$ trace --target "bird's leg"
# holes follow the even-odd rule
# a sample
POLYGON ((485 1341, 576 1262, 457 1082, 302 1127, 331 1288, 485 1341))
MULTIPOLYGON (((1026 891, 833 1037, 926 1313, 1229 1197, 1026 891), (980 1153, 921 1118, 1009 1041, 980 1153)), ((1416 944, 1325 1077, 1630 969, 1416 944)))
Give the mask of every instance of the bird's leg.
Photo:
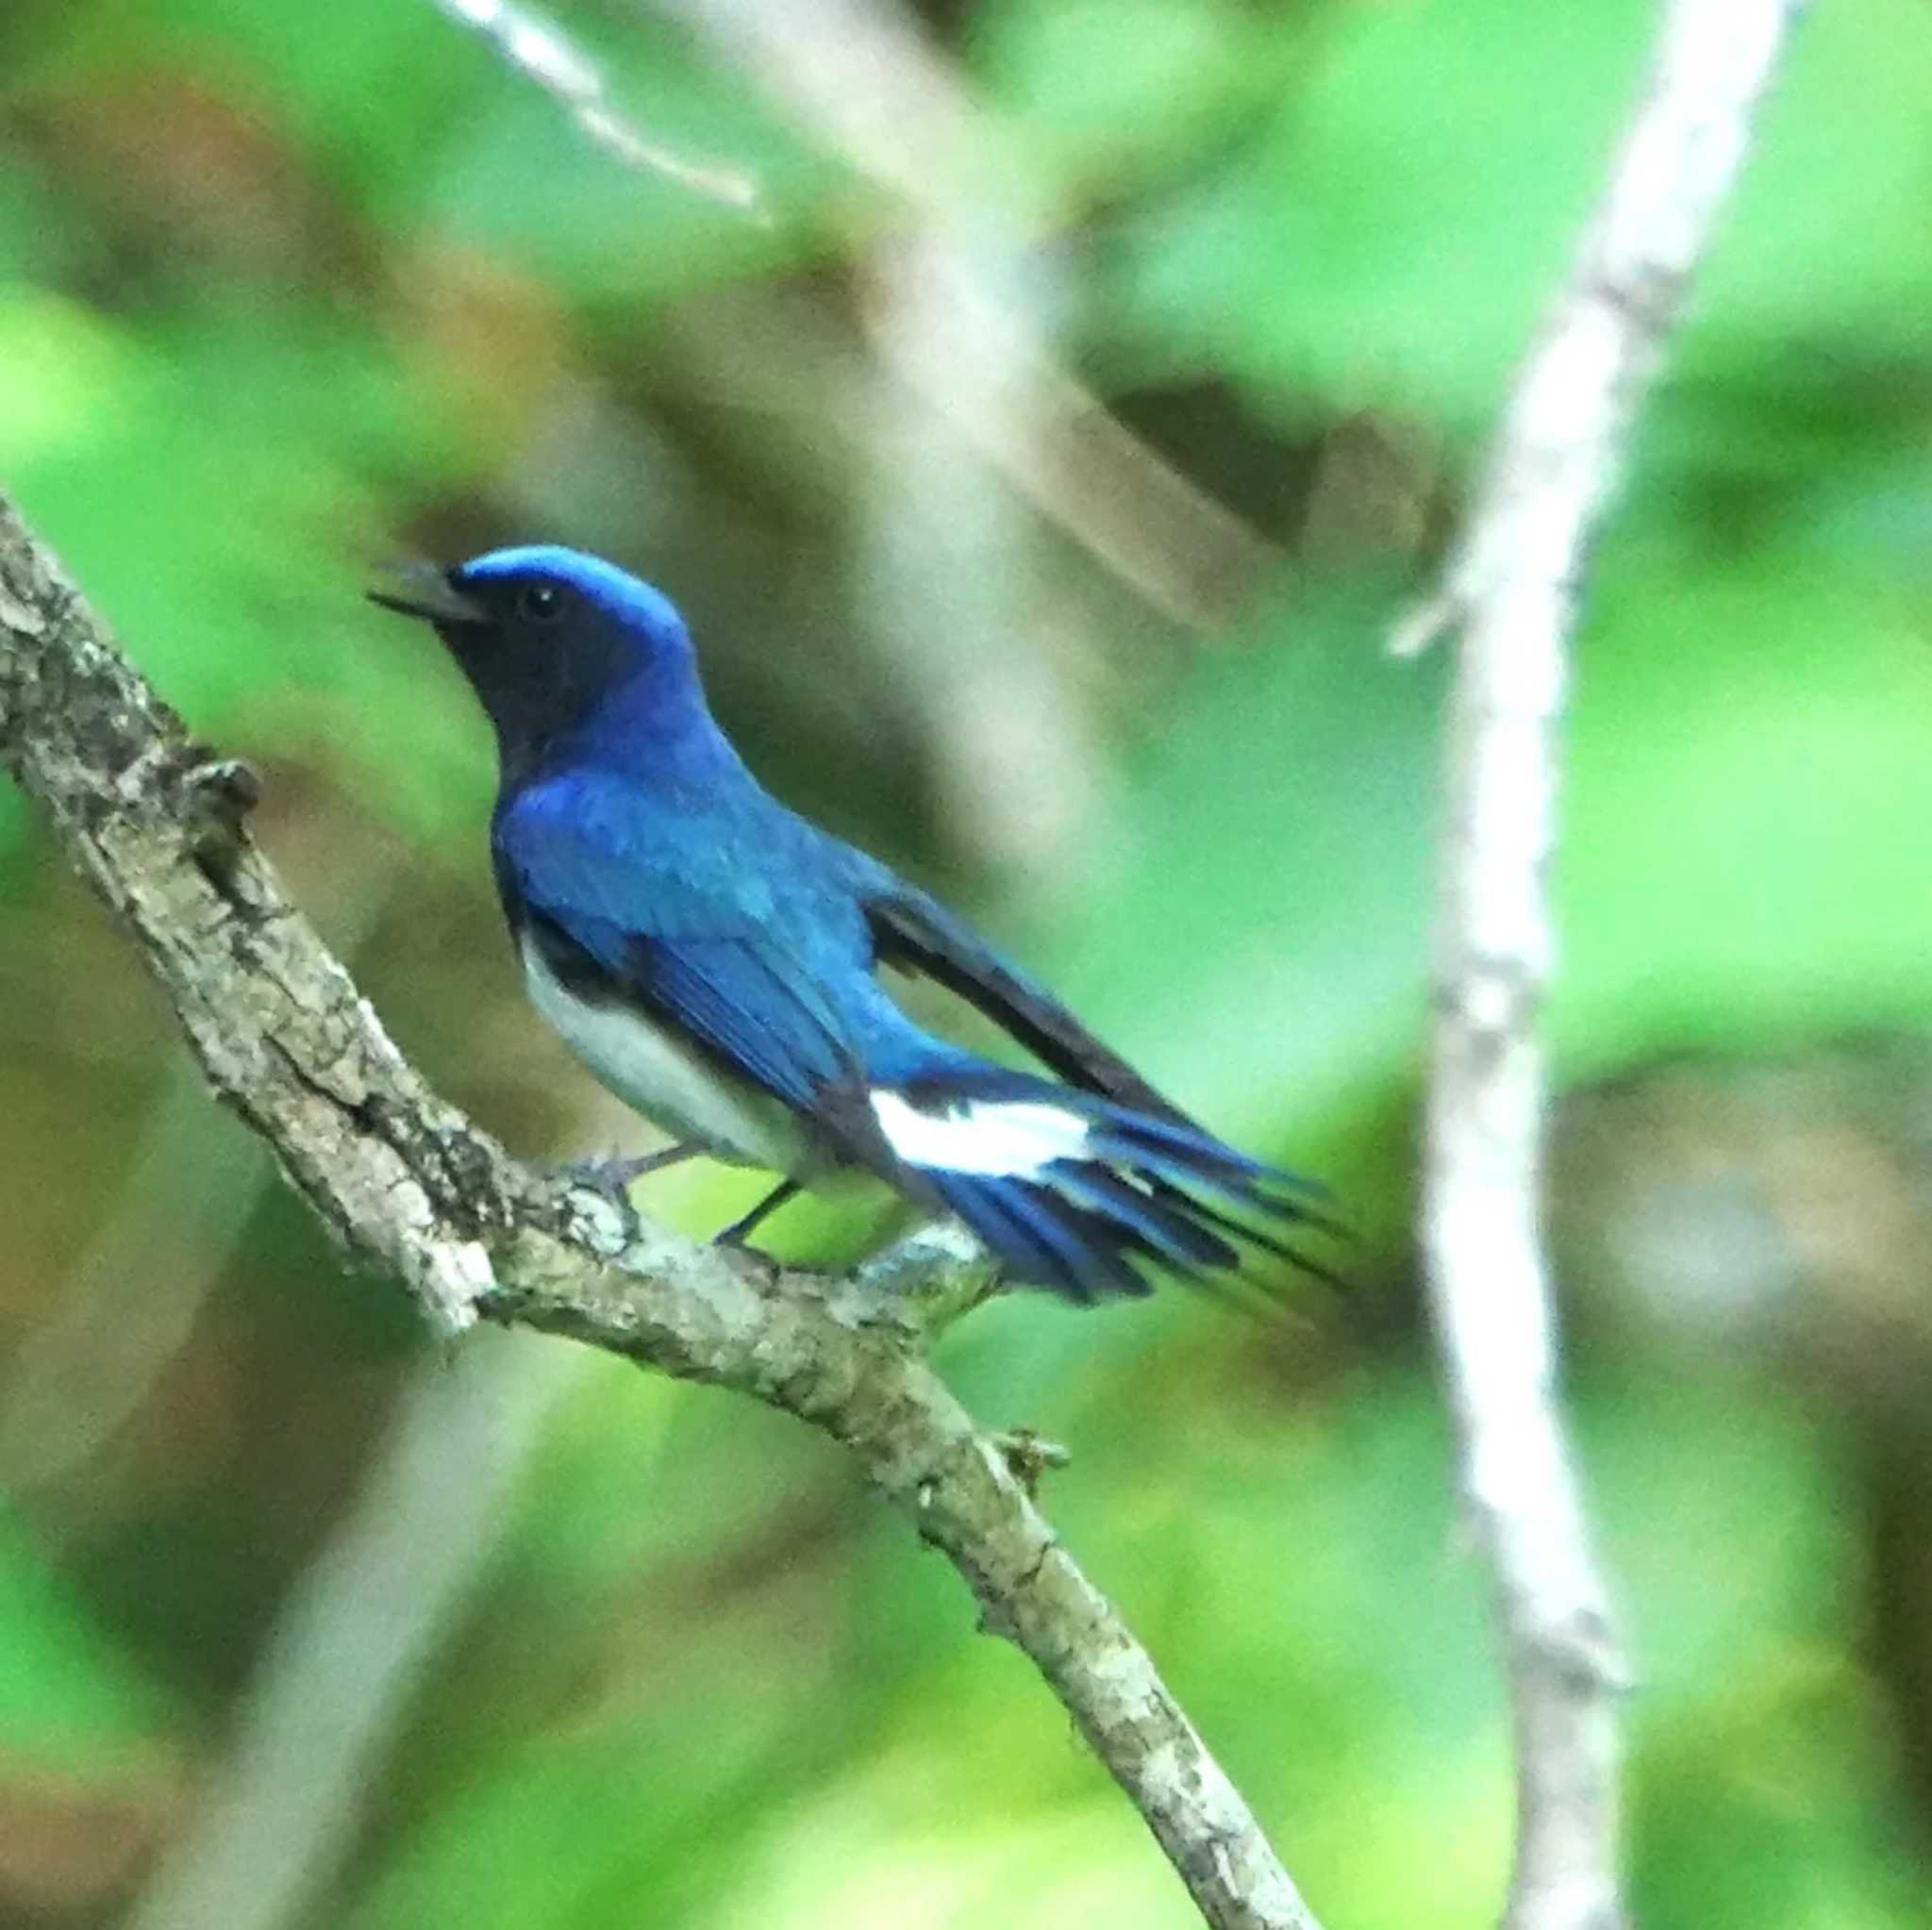
POLYGON ((556 1177, 568 1187, 582 1187, 608 1202, 619 1213, 626 1240, 635 1240, 640 1231, 637 1216, 626 1190, 636 1179, 689 1159, 706 1150, 699 1144, 679 1142, 651 1155, 631 1158, 610 1157, 587 1157, 564 1163, 553 1169, 556 1177))
POLYGON ((566 1162, 555 1169, 560 1178, 608 1195, 623 1193, 636 1179, 682 1162, 701 1153, 705 1148, 695 1143, 677 1143, 648 1156, 629 1158, 594 1156, 566 1162))
POLYGON ((745 1214, 721 1231, 714 1239, 713 1245, 734 1248, 743 1248, 751 1232, 771 1214, 802 1190, 800 1181, 787 1177, 762 1198, 745 1214))
POLYGON ((703 1153, 706 1148, 695 1142, 678 1142, 651 1155, 626 1159, 616 1159, 607 1163, 624 1173, 623 1184, 627 1186, 639 1178, 681 1163, 703 1153))

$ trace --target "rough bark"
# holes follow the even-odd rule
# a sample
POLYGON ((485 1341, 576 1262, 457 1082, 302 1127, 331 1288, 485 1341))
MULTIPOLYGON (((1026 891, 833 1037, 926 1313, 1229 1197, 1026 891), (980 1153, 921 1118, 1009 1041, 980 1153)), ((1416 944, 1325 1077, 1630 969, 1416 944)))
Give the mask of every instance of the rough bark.
POLYGON ((245 828, 254 780, 244 767, 211 757, 133 669, 49 554, 0 499, 0 759, 40 803, 79 868, 132 938, 174 1007, 214 1094, 264 1137, 289 1177, 357 1262, 401 1278, 440 1330, 454 1335, 480 1318, 570 1337, 671 1374, 738 1389, 807 1421, 850 1447, 874 1484, 958 1569, 978 1602, 983 1625, 1029 1655, 1163 1847, 1205 1919, 1220 1930, 1310 1930, 1314 1921, 1244 1805, 1119 1616, 1061 1546, 997 1441, 980 1431, 922 1356, 928 1333, 988 1290, 989 1264, 954 1228, 929 1228, 847 1279, 784 1272, 643 1225, 628 1228, 607 1200, 533 1174, 432 1090, 391 1044, 371 1007, 288 897, 245 828))

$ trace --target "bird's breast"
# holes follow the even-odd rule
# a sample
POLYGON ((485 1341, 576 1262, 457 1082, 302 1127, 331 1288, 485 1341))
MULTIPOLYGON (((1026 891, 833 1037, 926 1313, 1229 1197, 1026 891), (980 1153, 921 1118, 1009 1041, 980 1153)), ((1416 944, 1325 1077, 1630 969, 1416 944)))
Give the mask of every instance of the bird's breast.
POLYGON ((527 991, 537 1010, 608 1090, 680 1141, 698 1144, 720 1159, 793 1174, 810 1164, 806 1138, 789 1108, 772 1095, 724 1072, 701 1051, 621 998, 606 1000, 586 996, 561 982, 527 933, 520 945, 527 991))

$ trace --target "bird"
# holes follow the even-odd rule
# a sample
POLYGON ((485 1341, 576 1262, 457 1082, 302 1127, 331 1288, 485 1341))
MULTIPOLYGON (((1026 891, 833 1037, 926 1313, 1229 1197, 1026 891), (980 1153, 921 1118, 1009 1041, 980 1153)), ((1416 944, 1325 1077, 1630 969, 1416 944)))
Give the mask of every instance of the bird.
POLYGON ((753 774, 709 712, 687 622, 665 593, 609 561, 557 544, 498 548, 452 566, 408 565, 370 600, 434 626, 493 727, 500 773, 489 840, 497 890, 532 1005, 603 1085, 672 1137, 668 1150, 625 1165, 624 1179, 700 1153, 780 1174, 779 1184, 718 1239, 734 1245, 803 1188, 856 1167, 924 1208, 965 1223, 1013 1284, 1051 1289, 1078 1304, 1148 1293, 1163 1273, 1208 1286, 1249 1278, 1260 1254, 1332 1279, 1304 1238, 1336 1230, 1317 1184, 1247 1156, 1199 1125, 942 902, 783 805, 753 774), (883 967, 932 980, 991 1019, 1043 1070, 1011 1069, 944 1039, 908 1016, 879 974, 883 967))

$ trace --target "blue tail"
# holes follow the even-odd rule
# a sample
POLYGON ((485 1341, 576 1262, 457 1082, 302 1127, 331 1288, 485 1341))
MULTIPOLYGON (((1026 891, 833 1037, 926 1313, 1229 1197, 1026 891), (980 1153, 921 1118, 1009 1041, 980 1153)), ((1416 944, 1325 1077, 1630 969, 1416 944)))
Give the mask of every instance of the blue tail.
POLYGON ((1190 1123, 1141 1113, 1029 1074, 956 1059, 944 1068, 877 1095, 881 1124, 903 1168, 981 1239, 1015 1281, 1047 1287, 1081 1303, 1150 1292, 1149 1267, 1207 1285, 1244 1276, 1257 1254, 1270 1255, 1334 1286, 1340 1278, 1291 1237, 1342 1230, 1317 1207, 1323 1190, 1312 1183, 1249 1158, 1190 1123))

